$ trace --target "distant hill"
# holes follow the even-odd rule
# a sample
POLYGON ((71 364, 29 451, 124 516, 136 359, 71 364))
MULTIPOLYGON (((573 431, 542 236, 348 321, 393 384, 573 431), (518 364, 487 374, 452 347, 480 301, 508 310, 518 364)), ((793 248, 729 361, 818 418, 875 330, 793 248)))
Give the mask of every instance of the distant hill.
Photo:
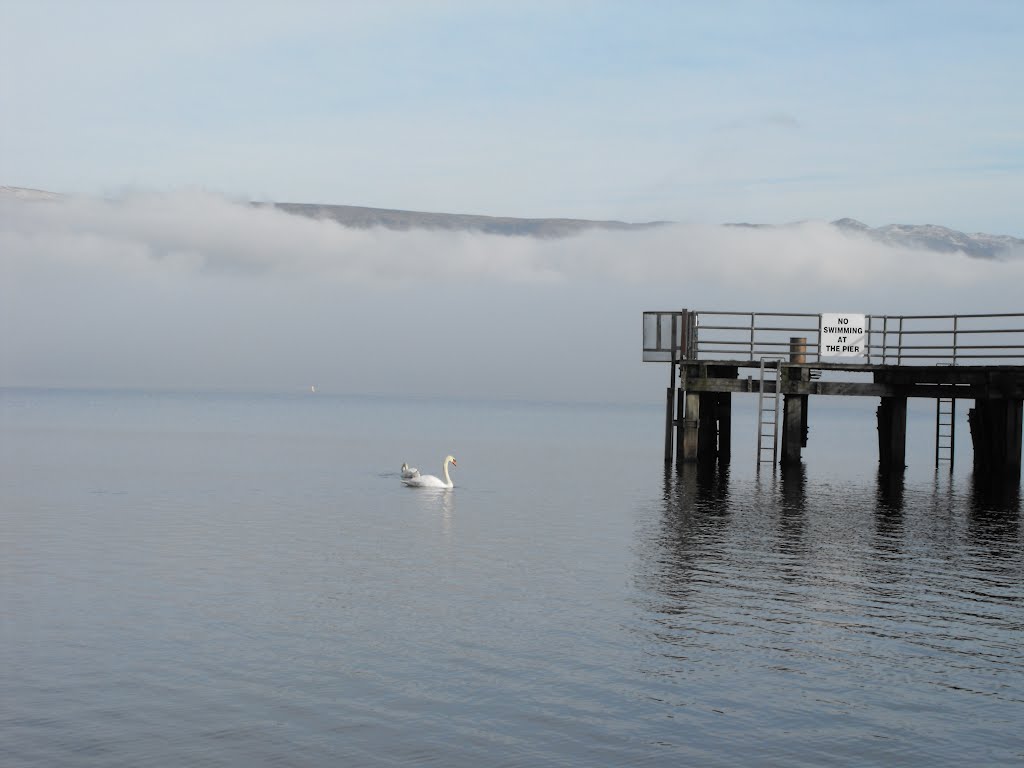
MULTIPOLYGON (((258 207, 270 207, 292 214, 311 218, 333 220, 346 227, 365 229, 376 227, 403 231, 416 229, 479 232, 498 235, 549 238, 567 237, 589 230, 639 231, 674 223, 661 221, 634 223, 617 221, 558 218, 522 218, 461 214, 423 212, 355 206, 296 203, 252 203, 258 207)), ((968 234, 942 226, 894 224, 873 228, 852 218, 843 218, 830 223, 833 227, 848 234, 864 236, 889 245, 942 252, 962 252, 971 257, 988 259, 1014 255, 1024 256, 1024 239, 1010 236, 979 233, 968 234)), ((63 198, 61 194, 40 190, 0 185, 0 199, 37 200, 43 201, 63 198)), ((729 223, 728 227, 773 228, 777 225, 729 223)))
POLYGON ((943 252, 962 252, 975 258, 994 258, 1014 252, 1024 255, 1024 239, 1003 235, 992 235, 981 233, 968 234, 939 225, 914 225, 892 224, 876 228, 872 228, 854 219, 845 218, 835 221, 831 224, 843 231, 863 234, 877 241, 892 245, 943 252))
POLYGON ((37 200, 52 200, 64 197, 60 194, 36 189, 5 186, 0 186, 0 199, 37 200))
MULTIPOLYGON (((550 238, 567 237, 590 229, 621 230, 640 230, 667 225, 673 222, 626 223, 619 221, 550 218, 534 219, 461 214, 433 213, 351 206, 290 203, 264 204, 294 214, 321 219, 330 219, 348 227, 359 228, 380 227, 397 230, 427 229, 432 230, 473 231, 499 235, 550 238)), ((1009 236, 978 233, 968 234, 938 225, 914 225, 894 224, 873 228, 852 218, 843 218, 830 223, 843 232, 860 234, 890 245, 943 252, 962 252, 974 258, 995 258, 1016 252, 1024 255, 1024 239, 1009 236)), ((736 227, 769 228, 775 225, 727 224, 736 227)))
POLYGON ((314 218, 334 220, 347 227, 360 228, 381 227, 396 230, 426 229, 433 230, 472 231, 490 234, 550 238, 566 237, 591 229, 618 230, 636 230, 660 226, 669 222, 628 223, 624 222, 560 218, 520 218, 477 215, 422 212, 354 206, 293 203, 264 204, 286 212, 314 218))
MULTIPOLYGON (((989 259, 1012 255, 1024 255, 1024 239, 1003 235, 991 235, 983 233, 968 234, 938 225, 918 225, 892 224, 874 228, 852 218, 843 218, 832 222, 832 226, 846 233, 865 236, 873 240, 890 245, 914 249, 942 252, 962 252, 971 257, 989 259)), ((769 225, 745 223, 729 223, 724 226, 746 228, 776 228, 776 225, 769 225)))

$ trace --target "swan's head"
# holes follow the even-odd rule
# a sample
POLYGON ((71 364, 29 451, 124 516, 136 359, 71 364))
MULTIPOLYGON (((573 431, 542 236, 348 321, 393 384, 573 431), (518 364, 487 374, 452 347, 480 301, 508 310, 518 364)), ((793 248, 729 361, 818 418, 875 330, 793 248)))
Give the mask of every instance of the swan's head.
POLYGON ((448 455, 447 457, 446 455, 445 463, 451 463, 452 465, 457 467, 457 462, 454 456, 450 455, 448 455))

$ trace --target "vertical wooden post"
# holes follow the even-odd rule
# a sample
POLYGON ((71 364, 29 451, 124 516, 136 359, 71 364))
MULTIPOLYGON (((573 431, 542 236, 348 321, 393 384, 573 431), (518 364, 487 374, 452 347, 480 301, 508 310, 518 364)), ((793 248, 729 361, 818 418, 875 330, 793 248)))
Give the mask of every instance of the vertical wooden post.
POLYGON ((676 394, 674 386, 669 386, 666 391, 665 433, 664 456, 664 462, 667 466, 672 463, 673 455, 673 433, 675 417, 675 404, 676 394))
POLYGON ((676 466, 681 467, 684 461, 684 437, 685 423, 684 419, 686 398, 686 392, 683 388, 679 388, 676 393, 675 445, 676 446, 675 455, 676 466))
POLYGON ((708 392, 700 394, 700 413, 698 421, 698 464, 713 465, 717 458, 718 449, 717 442, 718 423, 717 416, 717 405, 718 397, 717 393, 708 392))
POLYGON ((682 448, 680 454, 682 462, 695 462, 698 458, 699 432, 700 406, 701 400, 700 393, 686 392, 685 399, 685 415, 683 419, 682 448))
POLYGON ((716 410, 718 419, 718 458, 720 463, 728 463, 731 458, 731 392, 719 393, 716 410))
POLYGON ((974 448, 974 466, 976 474, 996 479, 1019 480, 1021 473, 1022 449, 1022 433, 1024 429, 1024 400, 978 400, 968 414, 974 448))
POLYGON ((803 444, 803 433, 805 421, 803 404, 804 400, 802 396, 787 394, 784 398, 784 404, 782 446, 782 458, 780 464, 799 464, 801 460, 801 448, 803 444))
POLYGON ((884 471, 901 471, 905 470, 906 450, 906 431, 907 397, 882 397, 881 402, 876 412, 879 444, 879 455, 880 469, 884 471))
POLYGON ((806 363, 806 357, 807 341, 806 337, 791 337, 789 341, 789 352, 790 362, 795 363, 806 363))
POLYGON ((669 386, 667 392, 664 458, 664 462, 667 466, 672 463, 673 453, 673 431, 675 416, 676 384, 676 358, 677 336, 676 320, 674 316, 670 316, 671 326, 671 347, 669 373, 669 386))
MULTIPOLYGON (((782 448, 782 464, 799 464, 801 460, 801 448, 807 444, 807 415, 808 395, 786 394, 784 398, 782 448)), ((789 358, 791 363, 801 364, 806 362, 806 354, 807 342, 806 337, 791 337, 789 343, 789 358)), ((796 374, 802 382, 806 373, 804 369, 786 368, 785 373, 787 378, 796 374)), ((779 381, 781 386, 783 378, 780 371, 779 381)))
POLYGON ((1005 472, 1009 478, 1020 478, 1022 465, 1022 437, 1024 437, 1024 400, 1006 400, 1005 404, 1006 412, 1006 458, 1004 464, 1006 468, 1005 472))

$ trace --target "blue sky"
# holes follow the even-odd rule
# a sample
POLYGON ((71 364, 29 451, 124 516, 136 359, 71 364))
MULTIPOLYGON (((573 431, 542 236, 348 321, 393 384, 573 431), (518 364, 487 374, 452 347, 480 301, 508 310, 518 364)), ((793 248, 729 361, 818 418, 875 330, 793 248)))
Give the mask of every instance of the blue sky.
POLYGON ((318 202, 514 216, 560 216, 714 223, 726 221, 781 222, 853 216, 875 226, 893 222, 944 224, 961 230, 1024 235, 1024 2, 779 3, 409 2, 342 3, 34 2, 0 1, 0 184, 88 195, 111 195, 126 189, 173 190, 198 186, 237 199, 318 202))

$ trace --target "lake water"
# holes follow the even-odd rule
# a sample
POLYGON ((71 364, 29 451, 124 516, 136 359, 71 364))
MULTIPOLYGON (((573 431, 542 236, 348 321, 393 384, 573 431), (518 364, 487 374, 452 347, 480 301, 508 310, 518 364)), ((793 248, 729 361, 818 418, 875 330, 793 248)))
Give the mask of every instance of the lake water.
POLYGON ((3 766, 619 766, 1020 765, 1024 760, 1024 558, 1019 485, 995 489, 973 481, 966 404, 960 404, 956 472, 932 468, 933 406, 912 409, 908 471, 900 481, 877 477, 873 401, 850 405, 811 403, 811 440, 802 472, 754 472, 753 401, 737 399, 732 466, 711 476, 663 472, 661 408, 296 396, 187 395, 0 390, 0 748, 3 766), (458 456, 454 491, 413 491, 400 485, 397 469, 404 460, 436 474, 446 452, 458 456))

